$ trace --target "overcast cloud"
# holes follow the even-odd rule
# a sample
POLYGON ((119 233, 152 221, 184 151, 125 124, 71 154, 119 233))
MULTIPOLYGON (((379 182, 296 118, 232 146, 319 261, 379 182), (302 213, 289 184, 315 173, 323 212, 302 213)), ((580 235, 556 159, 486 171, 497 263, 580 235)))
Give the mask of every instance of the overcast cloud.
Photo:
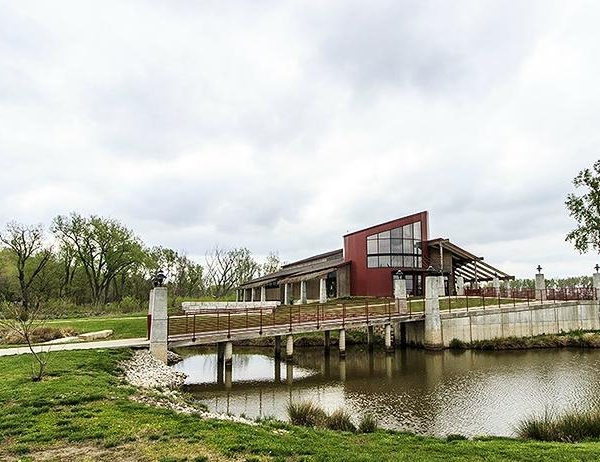
POLYGON ((72 211, 115 217, 134 229, 147 244, 169 246, 200 258, 211 246, 246 246, 259 256, 275 250, 288 261, 341 247, 343 233, 423 210, 430 210, 431 237, 446 237, 517 277, 531 276, 539 262, 549 277, 590 273, 598 259, 594 254, 579 256, 563 238, 574 225, 563 205, 573 177, 600 157, 600 61, 598 57, 600 3, 593 1, 300 1, 41 1, 11 0, 0 3, 0 224, 14 219, 27 223, 49 223, 54 216, 72 211))

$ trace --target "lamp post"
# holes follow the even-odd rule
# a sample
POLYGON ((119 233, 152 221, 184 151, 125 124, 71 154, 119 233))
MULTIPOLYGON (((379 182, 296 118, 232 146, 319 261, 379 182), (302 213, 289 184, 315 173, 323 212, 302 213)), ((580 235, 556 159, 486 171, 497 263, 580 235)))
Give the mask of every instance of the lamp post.
POLYGON ((538 272, 538 274, 541 274, 542 269, 541 265, 538 264, 537 268, 536 268, 538 272))
POLYGON ((155 274, 153 277, 153 283, 154 287, 160 287, 164 286, 164 281, 166 280, 166 276, 160 268, 155 274))

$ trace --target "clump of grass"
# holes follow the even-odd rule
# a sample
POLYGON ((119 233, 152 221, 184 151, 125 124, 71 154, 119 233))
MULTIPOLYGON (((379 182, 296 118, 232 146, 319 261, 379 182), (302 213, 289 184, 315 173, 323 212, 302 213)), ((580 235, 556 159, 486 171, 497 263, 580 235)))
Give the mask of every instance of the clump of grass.
POLYGON ((356 431, 356 426, 352 423, 350 415, 342 409, 338 409, 326 418, 326 427, 333 430, 352 432, 356 431))
POLYGON ((460 349, 460 350, 468 348, 468 344, 461 340, 456 338, 454 338, 450 341, 449 346, 449 348, 452 349, 460 349))
POLYGON ((324 426, 324 424, 327 420, 327 415, 325 411, 317 405, 311 402, 304 402, 294 403, 290 402, 287 407, 287 411, 291 424, 312 427, 324 426))
POLYGON ((519 424, 516 431, 520 438, 544 441, 575 442, 600 438, 600 410, 584 412, 570 412, 557 416, 546 411, 542 417, 531 417, 524 420, 519 424))
POLYGON ((446 441, 450 442, 455 441, 463 441, 467 440, 467 437, 463 435, 459 434, 450 434, 446 436, 446 441))
POLYGON ((362 416, 359 423, 358 428, 358 433, 374 433, 378 428, 378 423, 376 419, 373 415, 369 413, 362 416))

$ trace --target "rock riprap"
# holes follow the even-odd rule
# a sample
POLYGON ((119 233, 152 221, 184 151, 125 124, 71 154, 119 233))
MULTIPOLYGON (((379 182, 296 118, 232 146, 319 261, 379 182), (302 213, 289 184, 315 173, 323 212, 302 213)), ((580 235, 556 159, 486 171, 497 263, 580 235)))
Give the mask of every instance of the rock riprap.
POLYGON ((121 364, 127 381, 133 385, 144 388, 179 388, 184 382, 187 376, 183 373, 174 371, 173 369, 153 357, 149 352, 145 351, 136 351, 131 358, 121 364))

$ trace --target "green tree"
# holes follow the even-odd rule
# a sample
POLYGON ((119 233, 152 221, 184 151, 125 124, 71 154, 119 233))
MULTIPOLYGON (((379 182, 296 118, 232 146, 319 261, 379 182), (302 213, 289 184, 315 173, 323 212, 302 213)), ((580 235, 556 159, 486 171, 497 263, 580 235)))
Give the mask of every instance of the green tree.
POLYGON ((577 250, 581 253, 587 252, 590 248, 600 253, 600 160, 596 161, 591 169, 584 169, 574 178, 573 183, 576 189, 581 189, 583 194, 579 195, 573 193, 569 194, 565 203, 571 217, 575 219, 577 223, 577 227, 566 235, 566 240, 572 243, 577 250))
POLYGON ((69 216, 58 216, 54 219, 52 229, 56 237, 61 244, 61 252, 67 255, 71 253, 75 254, 82 267, 90 289, 91 301, 94 305, 99 305, 107 302, 111 285, 119 277, 125 274, 136 265, 143 264, 147 256, 138 237, 129 229, 115 220, 96 216, 84 217, 74 213, 69 216))

